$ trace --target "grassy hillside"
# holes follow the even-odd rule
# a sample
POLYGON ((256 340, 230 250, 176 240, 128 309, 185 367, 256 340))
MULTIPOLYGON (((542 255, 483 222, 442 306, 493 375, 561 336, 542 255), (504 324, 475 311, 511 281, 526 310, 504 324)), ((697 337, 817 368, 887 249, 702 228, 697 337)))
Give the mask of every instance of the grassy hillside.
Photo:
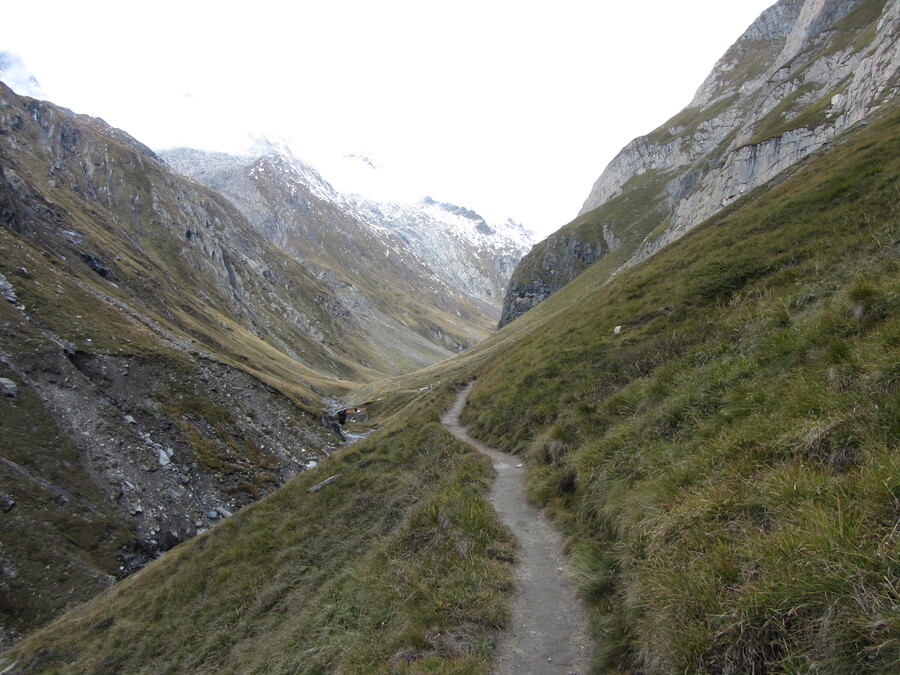
POLYGON ((183 544, 109 591, 21 643, 5 657, 31 672, 262 673, 391 672, 486 672, 495 633, 506 619, 514 546, 483 495, 490 476, 490 463, 453 439, 438 423, 438 415, 451 399, 451 386, 414 401, 407 410, 416 423, 391 426, 307 472, 270 498, 252 505, 207 534, 183 544), (339 478, 312 494, 306 489, 337 473, 339 478))
POLYGON ((896 583, 900 569, 897 524, 900 506, 900 117, 896 109, 777 186, 755 194, 604 287, 591 268, 549 302, 568 302, 569 308, 483 366, 466 414, 473 431, 486 441, 529 457, 531 494, 563 522, 592 614, 599 651, 597 669, 619 668, 650 672, 886 672, 900 669, 900 605, 896 583))
POLYGON ((436 422, 456 382, 474 374, 479 378, 465 415, 474 435, 528 458, 530 494, 559 520, 566 534, 597 640, 596 672, 893 672, 900 668, 900 533, 900 121, 897 107, 767 189, 760 188, 663 251, 608 281, 608 270, 592 266, 554 296, 467 353, 410 376, 370 386, 356 394, 381 416, 383 429, 195 540, 184 543, 132 577, 24 641, 3 658, 33 672, 486 672, 495 631, 506 619, 513 546, 482 495, 490 473, 485 461, 454 441, 436 422), (337 473, 340 477, 316 493, 307 488, 337 473))
POLYGON ((0 396, 0 569, 0 648, 87 598, 159 552, 209 526, 220 517, 271 491, 341 442, 321 424, 322 394, 336 394, 377 375, 364 364, 374 350, 364 339, 352 339, 353 318, 331 312, 337 298, 298 263, 265 242, 223 197, 174 175, 147 148, 99 120, 16 95, 0 83, 0 376, 14 381, 18 396, 0 396))

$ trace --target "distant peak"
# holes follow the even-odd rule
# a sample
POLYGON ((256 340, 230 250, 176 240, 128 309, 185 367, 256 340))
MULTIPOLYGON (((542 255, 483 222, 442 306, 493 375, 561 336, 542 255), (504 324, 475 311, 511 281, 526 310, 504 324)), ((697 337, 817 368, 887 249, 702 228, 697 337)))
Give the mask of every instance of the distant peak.
POLYGON ((9 86, 16 94, 41 99, 46 99, 46 95, 37 79, 25 65, 18 55, 9 51, 1 51, 0 56, 0 80, 9 86))
POLYGON ((427 195, 422 201, 426 206, 436 206, 443 210, 455 215, 460 216, 473 221, 479 224, 483 224, 487 227, 484 218, 474 211, 468 208, 445 202, 439 202, 427 195))
POLYGON ((247 152, 250 156, 257 157, 262 157, 268 155, 280 155, 288 158, 292 160, 298 160, 298 154, 295 152, 296 146, 290 139, 279 137, 272 137, 263 135, 253 137, 253 143, 247 152))
POLYGON ((343 159, 355 160, 365 166, 373 170, 378 170, 384 167, 367 153, 351 153, 343 156, 343 159))
POLYGON ((266 136, 259 136, 254 139, 254 143, 249 149, 249 154, 253 156, 262 156, 276 152, 277 148, 266 136))

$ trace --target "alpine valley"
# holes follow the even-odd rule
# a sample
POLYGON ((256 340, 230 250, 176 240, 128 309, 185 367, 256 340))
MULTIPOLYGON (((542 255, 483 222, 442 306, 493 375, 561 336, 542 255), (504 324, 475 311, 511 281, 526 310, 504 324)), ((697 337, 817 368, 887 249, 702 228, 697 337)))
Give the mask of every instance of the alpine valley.
POLYGON ((259 141, 251 155, 234 157, 189 150, 168 151, 162 158, 119 130, 45 102, 21 97, 1 84, 2 210, 0 285, 4 294, 0 367, 9 395, 3 398, 2 502, 8 507, 0 548, 4 568, 3 644, 53 617, 63 606, 85 599, 170 548, 267 493, 336 450, 345 440, 327 411, 335 396, 370 381, 435 363, 484 339, 496 324, 504 281, 531 241, 527 230, 509 226, 500 235, 468 210, 426 202, 419 205, 361 204, 341 195, 286 148, 259 141), (174 172, 170 165, 211 185, 217 192, 174 172))
POLYGON ((900 0, 777 0, 715 65, 688 108, 625 148, 599 176, 578 217, 537 245, 516 222, 489 223, 469 209, 427 198, 402 205, 339 192, 285 143, 262 139, 242 156, 180 148, 157 153, 103 122, 0 87, 0 617, 4 652, 1 673, 495 673, 522 582, 521 549, 488 498, 492 464, 440 424, 462 385, 475 381, 460 419, 474 438, 520 457, 527 495, 561 530, 589 627, 583 643, 596 673, 893 673, 900 665, 900 0), (340 426, 330 412, 365 408, 369 420, 340 426), (347 445, 347 430, 369 434, 347 445))

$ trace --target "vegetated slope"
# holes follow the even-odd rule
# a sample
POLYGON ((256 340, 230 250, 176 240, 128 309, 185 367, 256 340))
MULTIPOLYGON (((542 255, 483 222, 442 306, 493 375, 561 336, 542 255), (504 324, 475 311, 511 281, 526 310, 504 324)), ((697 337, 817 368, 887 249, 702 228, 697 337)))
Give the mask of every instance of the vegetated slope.
POLYGON ((900 2, 896 0, 780 0, 759 17, 714 67, 688 107, 654 131, 629 143, 599 176, 578 218, 538 244, 521 262, 512 277, 500 321, 503 326, 561 288, 598 259, 604 259, 610 273, 639 260, 677 238, 743 194, 768 181, 799 160, 827 145, 832 139, 896 97, 900 80, 900 2))
MULTIPOLYGON (((599 651, 597 668, 650 672, 896 672, 900 667, 900 605, 896 583, 900 567, 897 521, 900 507, 900 149, 900 112, 896 108, 767 190, 757 190, 668 247, 610 280, 592 267, 540 307, 568 306, 535 330, 484 363, 464 416, 473 435, 528 458, 531 496, 551 510, 565 527, 585 598, 590 603, 599 651)), ((507 329, 528 323, 531 312, 507 329)))
POLYGON ((451 402, 455 391, 450 385, 421 395, 406 408, 407 419, 386 427, 302 475, 275 494, 247 508, 204 535, 184 543, 107 592, 20 643, 0 661, 7 672, 250 673, 415 672, 486 673, 497 628, 506 620, 514 545, 483 495, 490 477, 490 461, 454 439, 438 422, 439 413, 451 402), (313 493, 308 490, 332 475, 338 477, 313 493))
POLYGON ((163 159, 179 171, 222 193, 238 207, 248 220, 274 244, 294 257, 339 299, 342 306, 352 313, 358 338, 373 345, 369 365, 385 374, 403 372, 434 363, 478 342, 493 330, 494 319, 486 314, 484 306, 449 285, 421 261, 403 240, 384 227, 372 227, 311 167, 295 157, 287 146, 260 139, 251 154, 239 156, 185 149, 162 152, 163 159))
POLYGON ((375 375, 360 364, 371 358, 371 346, 355 337, 354 319, 330 290, 296 262, 266 242, 224 198, 175 174, 131 137, 96 120, 14 94, 0 84, 0 378, 6 379, 0 399, 0 559, 3 602, 0 606, 0 643, 4 644, 56 615, 66 605, 86 598, 159 553, 273 489, 340 444, 340 438, 320 424, 322 405, 316 393, 337 393, 375 375))
POLYGON ((492 627, 503 622, 511 550, 481 496, 488 467, 452 441, 435 422, 452 398, 452 383, 479 374, 468 415, 473 431, 498 446, 528 455, 533 496, 552 508, 566 529, 601 647, 598 668, 620 666, 650 672, 818 669, 833 672, 891 671, 897 664, 896 525, 900 479, 896 457, 900 400, 898 389, 898 215, 900 115, 895 109, 770 189, 750 193, 686 237, 612 280, 589 269, 551 299, 471 350, 403 380, 421 387, 442 379, 438 392, 401 391, 397 399, 376 402, 386 427, 200 538, 186 542, 125 582, 23 642, 3 657, 16 670, 100 672, 238 671, 243 672, 485 672, 492 627), (309 495, 305 489, 343 471, 332 483, 309 495))

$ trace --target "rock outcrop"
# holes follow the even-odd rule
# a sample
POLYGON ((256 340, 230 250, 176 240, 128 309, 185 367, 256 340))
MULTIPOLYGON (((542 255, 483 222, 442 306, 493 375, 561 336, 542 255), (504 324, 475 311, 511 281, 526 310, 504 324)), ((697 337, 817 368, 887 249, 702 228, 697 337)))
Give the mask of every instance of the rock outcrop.
POLYGON ((688 107, 655 131, 628 144, 598 178, 577 219, 538 245, 514 273, 504 304, 502 324, 511 320, 566 284, 595 259, 615 253, 608 262, 610 274, 623 264, 633 264, 690 230, 747 192, 771 180, 806 157, 829 144, 836 136, 862 122, 881 106, 897 99, 900 65, 900 2, 896 0, 781 0, 763 13, 717 63, 688 107), (582 243, 581 252, 597 252, 563 264, 558 263, 575 240, 582 243), (550 259, 556 271, 550 274, 543 260, 550 259), (619 246, 609 245, 610 236, 619 246))

